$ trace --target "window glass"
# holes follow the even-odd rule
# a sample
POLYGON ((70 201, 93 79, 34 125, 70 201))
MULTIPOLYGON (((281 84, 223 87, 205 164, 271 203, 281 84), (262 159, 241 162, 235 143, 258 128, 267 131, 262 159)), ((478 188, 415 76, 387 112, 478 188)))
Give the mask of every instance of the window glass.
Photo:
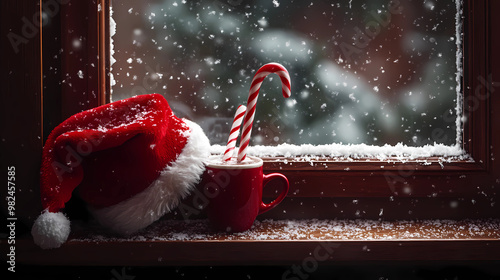
POLYGON ((201 125, 213 144, 225 145, 235 111, 239 104, 246 105, 250 83, 257 69, 269 61, 283 64, 290 73, 292 81, 292 96, 288 100, 283 98, 278 77, 272 74, 262 83, 250 145, 309 144, 318 145, 336 143, 351 144, 423 146, 429 144, 456 145, 460 140, 459 102, 460 84, 460 28, 457 13, 460 4, 453 1, 429 1, 425 0, 303 1, 267 0, 253 1, 232 0, 222 1, 153 0, 143 1, 121 0, 113 2, 113 18, 116 23, 116 33, 113 37, 114 54, 112 100, 124 99, 138 94, 157 93, 163 94, 177 115, 189 118, 201 125))

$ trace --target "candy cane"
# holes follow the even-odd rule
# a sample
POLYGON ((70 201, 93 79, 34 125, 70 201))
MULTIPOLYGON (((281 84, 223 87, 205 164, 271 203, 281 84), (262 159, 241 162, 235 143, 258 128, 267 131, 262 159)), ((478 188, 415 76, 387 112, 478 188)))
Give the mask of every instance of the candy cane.
POLYGON ((241 125, 244 116, 247 108, 243 105, 240 105, 237 109, 235 114, 227 144, 226 149, 226 150, 223 157, 223 161, 228 161, 232 158, 234 151, 237 139, 238 138, 241 125))
POLYGON ((290 97, 291 93, 291 84, 290 77, 288 72, 281 64, 275 63, 270 63, 263 66, 258 70, 253 79, 251 85, 248 99, 247 104, 248 109, 245 116, 244 121, 242 136, 240 143, 240 148, 238 154, 238 162, 243 161, 246 157, 246 151, 248 147, 250 139, 257 101, 260 88, 262 83, 266 76, 272 73, 276 74, 280 77, 282 85, 282 93, 285 98, 290 97))

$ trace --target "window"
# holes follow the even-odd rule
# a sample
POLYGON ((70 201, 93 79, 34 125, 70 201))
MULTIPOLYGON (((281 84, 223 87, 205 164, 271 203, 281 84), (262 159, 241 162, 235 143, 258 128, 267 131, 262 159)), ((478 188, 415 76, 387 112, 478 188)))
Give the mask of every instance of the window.
MULTIPOLYGON (((463 125, 463 140, 462 148, 470 155, 469 159, 452 159, 444 160, 438 157, 412 158, 397 158, 391 157, 375 159, 361 157, 356 159, 303 157, 288 159, 272 157, 267 159, 264 166, 267 172, 279 171, 285 174, 292 182, 288 198, 280 205, 281 211, 270 211, 264 216, 275 218, 380 218, 384 219, 478 217, 489 217, 497 206, 495 191, 498 179, 491 172, 494 161, 490 144, 495 134, 488 117, 492 112, 489 106, 493 106, 491 90, 495 83, 491 74, 493 70, 488 63, 491 54, 488 48, 492 39, 488 35, 489 22, 482 19, 492 20, 488 15, 487 3, 476 3, 467 1, 464 5, 464 21, 463 30, 465 34, 463 48, 464 58, 464 73, 461 85, 464 96, 463 112, 466 121, 463 125), (473 189, 471 185, 480 187, 473 189)), ((94 70, 91 66, 80 66, 75 62, 74 74, 82 67, 94 70)), ((274 190, 269 188, 264 195, 272 198, 274 190)), ((79 27, 85 32, 92 34, 88 29, 94 29, 85 25, 79 27)), ((88 104, 88 100, 82 99, 81 104, 88 104)), ((92 95, 84 95, 92 101, 92 95)), ((134 63, 141 65, 135 57, 134 63)), ((125 61, 131 57, 127 54, 125 61)), ((116 55, 119 49, 114 49, 116 55)), ((270 87, 277 87, 268 83, 270 87)))
MULTIPOLYGON (((323 1, 302 2, 286 1, 186 1, 165 0, 144 2, 122 1, 113 5, 116 30, 113 39, 115 63, 111 66, 115 84, 112 88, 114 100, 145 93, 156 92, 164 94, 176 113, 190 118, 201 124, 213 144, 224 145, 235 108, 246 101, 250 82, 255 72, 263 63, 276 61, 284 64, 292 75, 292 98, 285 100, 281 98, 274 82, 266 81, 259 100, 251 145, 273 146, 272 150, 261 147, 261 154, 300 154, 300 149, 290 147, 275 149, 277 144, 324 144, 339 143, 350 144, 423 146, 427 144, 461 145, 461 107, 456 105, 461 95, 461 50, 462 44, 461 1, 452 2, 410 1, 342 1, 334 3, 323 1)), ((307 150, 310 154, 347 155, 354 150, 362 155, 364 150, 357 146, 350 148, 333 146, 307 150)), ((452 148, 434 149, 438 155, 458 155, 462 153, 461 147, 452 148)), ((383 153, 380 148, 374 153, 364 146, 367 154, 383 153)))
MULTIPOLYGON (((486 171, 491 159, 483 144, 489 137, 478 129, 487 125, 485 97, 494 83, 489 77, 487 65, 478 65, 489 53, 478 43, 490 38, 478 30, 485 28, 480 16, 467 11, 478 12, 482 4, 463 2, 464 21, 461 25, 460 1, 445 3, 409 1, 399 6, 397 1, 383 1, 361 4, 348 1, 333 5, 306 3, 290 5, 277 1, 243 3, 235 6, 233 2, 185 3, 178 1, 153 1, 141 6, 121 3, 114 6, 117 32, 113 38, 115 63, 112 72, 114 77, 113 98, 119 99, 135 93, 164 92, 177 114, 190 117, 203 125, 213 142, 222 144, 236 104, 244 104, 252 74, 263 62, 281 58, 292 74, 295 99, 281 100, 275 83, 265 82, 267 95, 259 100, 257 120, 252 145, 288 143, 299 144, 306 143, 325 144, 340 138, 310 133, 317 114, 326 119, 321 126, 349 121, 340 131, 354 130, 359 118, 350 113, 363 104, 376 104, 374 111, 368 113, 371 124, 363 128, 363 137, 353 137, 345 143, 394 144, 401 142, 410 147, 400 152, 384 152, 385 146, 373 148, 372 154, 360 152, 365 146, 333 146, 333 152, 313 152, 306 155, 287 146, 263 150, 260 155, 269 157, 265 164, 266 170, 284 172, 293 183, 282 213, 270 213, 269 217, 379 218, 390 219, 403 218, 476 216, 465 209, 483 207, 488 212, 497 207, 493 193, 482 195, 469 187, 479 181, 488 184, 480 174, 486 171), (375 32, 361 53, 341 43, 364 38, 358 31, 365 24, 364 32, 375 32), (391 12, 391 22, 377 30, 369 17, 383 17, 385 10, 391 12), (372 96, 363 98, 355 96, 363 90, 351 86, 347 91, 341 90, 350 78, 372 96), (396 119, 384 117, 379 122, 374 115, 395 115, 402 107, 410 110, 396 119), (304 112, 308 120, 297 126, 300 121, 287 123, 288 118, 304 112), (398 135, 383 128, 387 120, 397 122, 398 135), (421 148, 411 147, 434 143, 438 138, 443 145, 421 148), (333 27, 317 28, 317 21, 333 27), (396 40, 403 49, 394 51, 396 40), (399 14, 400 9, 412 12, 399 14), (345 82, 336 81, 339 75, 345 82), (406 72, 398 67, 411 69, 406 72), (470 157, 463 157, 464 150, 470 157), (439 155, 456 156, 443 158, 439 155)), ((327 133, 340 130, 331 127, 320 131, 327 133)), ((223 146, 214 146, 214 152, 222 152, 223 146)), ((272 196, 274 191, 269 189, 265 195, 272 196)))

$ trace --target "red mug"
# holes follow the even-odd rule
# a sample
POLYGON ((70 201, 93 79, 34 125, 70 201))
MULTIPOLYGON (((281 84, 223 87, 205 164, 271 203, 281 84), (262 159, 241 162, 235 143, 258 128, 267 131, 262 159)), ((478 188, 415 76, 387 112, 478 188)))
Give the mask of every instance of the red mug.
POLYGON ((200 185, 204 194, 209 199, 205 209, 211 224, 215 229, 230 232, 241 232, 250 229, 258 215, 267 212, 276 206, 284 199, 288 192, 289 188, 289 183, 287 178, 283 175, 279 173, 274 173, 266 175, 263 174, 263 162, 261 158, 247 156, 247 159, 242 163, 222 163, 220 156, 212 156, 206 163, 206 169, 203 175, 200 185), (276 199, 268 204, 262 202, 262 191, 264 186, 273 179, 280 179, 285 183, 283 189, 276 199))

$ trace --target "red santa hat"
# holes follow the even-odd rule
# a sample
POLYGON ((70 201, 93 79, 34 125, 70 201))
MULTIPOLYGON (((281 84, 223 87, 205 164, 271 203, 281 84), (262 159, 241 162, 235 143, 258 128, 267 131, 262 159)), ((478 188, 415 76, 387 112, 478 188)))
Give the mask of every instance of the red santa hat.
POLYGON ((32 233, 35 243, 44 248, 57 248, 67 240, 70 230, 70 222, 61 211, 69 200, 76 187, 81 198, 86 202, 91 213, 104 226, 122 234, 130 234, 146 227, 177 206, 180 200, 188 195, 200 178, 204 170, 203 162, 209 155, 209 141, 199 126, 189 120, 176 118, 163 96, 156 94, 138 96, 104 105, 72 116, 54 129, 48 138, 44 147, 41 171, 41 197, 44 210, 34 223, 32 233))

